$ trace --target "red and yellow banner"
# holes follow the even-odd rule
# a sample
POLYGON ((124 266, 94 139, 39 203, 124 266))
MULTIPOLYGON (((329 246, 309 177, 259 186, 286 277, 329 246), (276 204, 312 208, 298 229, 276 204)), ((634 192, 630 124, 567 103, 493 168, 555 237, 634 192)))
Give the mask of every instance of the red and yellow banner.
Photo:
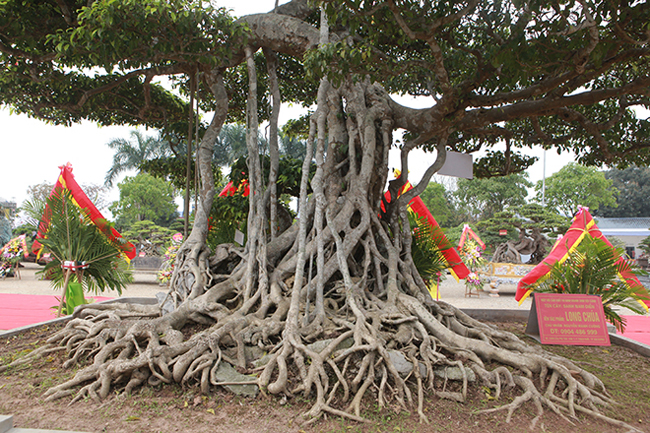
MULTIPOLYGON (((93 223, 99 227, 105 227, 106 221, 102 214, 84 192, 76 181, 72 173, 72 167, 69 161, 66 165, 58 167, 62 169, 50 196, 58 189, 67 189, 71 193, 73 200, 77 206, 87 211, 93 223)), ((46 207, 43 217, 39 225, 39 229, 34 243, 31 250, 37 253, 42 247, 38 239, 45 237, 49 225, 50 217, 50 210, 46 207)), ((122 243, 121 247, 126 257, 130 260, 134 258, 136 254, 135 245, 128 243, 122 243)), ((115 228, 111 227, 110 232, 110 238, 116 245, 121 243, 118 239, 123 238, 115 228)))
MULTIPOLYGON (((447 240, 437 222, 419 196, 415 196, 408 204, 408 210, 415 213, 419 218, 425 217, 427 221, 434 231, 439 233, 440 236, 435 236, 436 239, 444 240, 447 245, 442 245, 442 242, 437 245, 441 250, 441 252, 446 261, 452 276, 457 280, 466 278, 469 274, 469 270, 463 262, 455 248, 447 240)), ((413 188, 408 180, 399 193, 400 195, 405 192, 413 188)), ((391 195, 389 191, 386 191, 384 198, 387 203, 391 203, 391 195)), ((385 211, 383 203, 381 205, 382 211, 385 211)))
POLYGON ((460 238, 458 246, 458 250, 462 249, 466 240, 469 238, 471 238, 475 240, 484 251, 486 246, 477 234, 472 230, 468 224, 465 224, 460 238))
MULTIPOLYGON (((614 248, 598 228, 587 208, 581 208, 576 215, 571 226, 565 235, 559 240, 555 244, 548 256, 530 272, 521 279, 518 284, 515 298, 520 304, 535 290, 530 287, 547 276, 550 271, 550 267, 557 262, 562 263, 568 258, 569 253, 575 250, 582 241, 586 235, 603 241, 612 248, 614 248)), ((633 273, 628 271, 623 273, 619 276, 630 284, 631 287, 644 287, 633 273)), ((650 307, 650 301, 644 301, 643 305, 647 308, 650 307)), ((621 257, 617 262, 618 263, 625 259, 621 257)))
POLYGON ((234 196, 237 192, 241 191, 243 197, 247 197, 250 193, 250 188, 247 180, 243 180, 241 183, 239 188, 235 188, 233 182, 229 181, 228 183, 222 190, 217 197, 230 197, 234 196))

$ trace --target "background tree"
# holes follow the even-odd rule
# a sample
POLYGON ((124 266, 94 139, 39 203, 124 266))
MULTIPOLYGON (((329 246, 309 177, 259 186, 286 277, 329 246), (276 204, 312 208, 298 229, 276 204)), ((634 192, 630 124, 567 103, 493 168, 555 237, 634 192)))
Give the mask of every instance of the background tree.
MULTIPOLYGON (((578 206, 585 206, 595 213, 601 205, 616 207, 616 201, 617 189, 612 187, 613 181, 606 179, 604 174, 593 167, 587 167, 574 163, 570 163, 546 179, 545 194, 545 202, 547 206, 555 209, 565 216, 570 217, 578 211, 578 206)), ((542 191, 542 183, 540 180, 535 187, 537 193, 536 200, 541 203, 542 191)))
POLYGON ((162 227, 157 225, 151 221, 147 220, 133 222, 126 230, 121 233, 124 239, 136 246, 139 252, 144 251, 146 255, 155 256, 162 256, 165 252, 166 247, 172 237, 177 231, 167 227, 162 227))
POLYGON ((455 200, 454 204, 457 212, 469 222, 474 222, 492 217, 495 213, 509 207, 521 206, 526 203, 528 191, 533 185, 528 179, 527 173, 514 174, 503 177, 466 179, 458 179, 457 188, 453 195, 455 200))
POLYGON ((167 227, 177 218, 177 207, 174 201, 175 193, 173 186, 166 182, 145 173, 141 173, 133 177, 128 177, 118 184, 121 197, 108 208, 116 218, 116 225, 121 229, 129 228, 134 222, 149 220, 160 226, 167 227))
MULTIPOLYGON (((294 0, 274 8, 274 13, 246 16, 236 20, 205 2, 137 0, 58 1, 6 0, 0 3, 0 101, 16 110, 63 124, 86 118, 105 124, 142 124, 161 129, 182 121, 191 111, 184 95, 197 95, 204 110, 214 113, 197 149, 201 196, 192 231, 180 249, 169 289, 176 310, 163 316, 155 305, 142 314, 125 305, 110 306, 111 314, 88 307, 78 311, 85 324, 73 324, 28 356, 33 357, 74 336, 71 357, 102 353, 70 380, 49 390, 46 397, 55 398, 73 393, 104 398, 126 383, 126 393, 145 383, 195 383, 206 393, 221 382, 215 376, 219 363, 230 362, 245 370, 249 364, 246 347, 258 346, 272 355, 256 382, 271 395, 314 395, 310 418, 332 413, 359 421, 370 391, 381 406, 416 407, 423 422, 425 387, 434 395, 465 402, 467 381, 456 389, 435 387, 433 365, 465 365, 498 392, 504 370, 523 394, 502 408, 510 413, 526 401, 562 406, 569 415, 593 410, 592 401, 608 400, 597 379, 568 360, 531 351, 522 341, 472 320, 446 304, 433 302, 413 262, 406 203, 424 190, 451 150, 467 153, 485 151, 477 161, 481 175, 492 177, 520 172, 535 161, 523 153, 534 145, 573 151, 581 163, 597 166, 650 162, 647 144, 648 124, 638 119, 633 109, 648 106, 647 27, 650 12, 644 3, 468 1, 323 1, 321 12, 308 0, 294 0), (225 121, 246 121, 250 196, 245 249, 223 246, 213 253, 205 244, 215 190, 212 166, 213 146, 225 121), (278 237, 268 236, 267 205, 276 203, 279 161, 278 122, 281 101, 317 107, 302 129, 317 170, 309 177, 311 158, 303 160, 300 187, 300 218, 278 237), (408 173, 410 152, 418 147, 436 154, 419 184, 387 205, 380 221, 377 215, 388 176, 388 156, 397 130, 406 131, 399 145, 401 173, 408 173), (260 119, 269 119, 269 176, 263 178, 258 135, 260 119), (427 369, 423 379, 418 368, 405 380, 396 370, 389 351, 427 369), (417 109, 396 102, 394 94, 426 97, 428 107, 417 109), (173 93, 153 83, 158 75, 174 76, 180 92, 173 93), (319 353, 309 344, 333 337, 319 353), (341 351, 336 346, 349 337, 353 346, 341 351), (541 388, 540 376, 552 378, 550 387, 541 388), (105 334, 121 336, 106 346, 105 334)), ((389 181, 390 196, 396 198, 406 179, 389 181)))
POLYGON ((449 194, 444 186, 436 182, 430 182, 420 195, 420 197, 441 227, 449 227, 452 225, 460 223, 455 216, 456 214, 448 198, 448 194, 449 194))
POLYGON ((112 187, 114 181, 119 174, 129 170, 138 170, 141 164, 145 161, 156 158, 168 156, 171 152, 169 144, 160 136, 146 136, 138 130, 134 130, 130 132, 131 140, 120 138, 115 139, 106 144, 107 146, 115 151, 112 165, 106 175, 105 182, 106 186, 112 187))
POLYGON ((239 123, 227 124, 223 126, 214 147, 213 162, 222 167, 228 167, 238 159, 247 154, 246 139, 247 130, 245 125, 239 123))
POLYGON ((618 191, 616 198, 616 202, 617 206, 603 205, 598 208, 593 214, 604 217, 650 217, 650 188, 650 168, 646 167, 629 167, 623 170, 613 169, 605 172, 605 178, 612 182, 612 187, 618 191))
POLYGON ((297 160, 301 160, 305 159, 306 155, 306 151, 307 147, 305 141, 295 136, 290 135, 286 133, 280 133, 280 150, 281 156, 292 158, 297 160))

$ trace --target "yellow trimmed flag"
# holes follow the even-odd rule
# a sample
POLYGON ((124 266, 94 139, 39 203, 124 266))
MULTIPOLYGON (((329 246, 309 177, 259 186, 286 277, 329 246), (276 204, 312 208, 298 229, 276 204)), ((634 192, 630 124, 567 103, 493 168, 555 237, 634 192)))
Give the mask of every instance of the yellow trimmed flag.
MULTIPOLYGON (((518 284, 515 298, 520 304, 534 291, 531 287, 541 279, 545 278, 550 271, 550 267, 557 262, 562 263, 567 259, 569 254, 577 248, 587 234, 596 239, 600 239, 613 248, 613 246, 600 231, 587 208, 582 207, 575 216, 571 226, 563 237, 555 243, 553 248, 547 257, 520 280, 518 284)), ((622 273, 620 277, 627 281, 631 287, 644 287, 632 272, 627 271, 622 273)), ((647 311, 650 306, 650 299, 642 302, 647 311)), ((624 260, 622 256, 617 263, 624 260)))

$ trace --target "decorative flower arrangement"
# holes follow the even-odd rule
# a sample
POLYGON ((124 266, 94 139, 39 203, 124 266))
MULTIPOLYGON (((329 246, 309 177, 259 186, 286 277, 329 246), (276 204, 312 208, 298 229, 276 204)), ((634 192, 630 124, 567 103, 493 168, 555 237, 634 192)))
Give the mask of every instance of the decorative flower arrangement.
POLYGON ((11 271, 21 260, 27 251, 26 247, 25 234, 15 238, 8 242, 0 251, 0 277, 6 277, 11 271))
POLYGON ((176 259, 177 253, 182 243, 183 239, 183 235, 181 233, 177 233, 171 237, 172 239, 164 255, 164 260, 158 272, 157 277, 161 285, 167 284, 171 278, 173 273, 174 265, 176 259))
POLYGON ((482 248, 472 239, 467 239, 460 250, 459 255, 471 273, 464 279, 468 293, 475 291, 477 292, 483 289, 483 284, 477 272, 485 265, 486 261, 482 256, 482 248))

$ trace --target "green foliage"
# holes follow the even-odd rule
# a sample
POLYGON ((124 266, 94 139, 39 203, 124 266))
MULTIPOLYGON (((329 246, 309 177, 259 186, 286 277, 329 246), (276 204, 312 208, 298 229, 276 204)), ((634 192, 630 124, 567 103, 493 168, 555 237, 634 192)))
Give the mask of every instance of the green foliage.
POLYGON ((351 36, 310 52, 306 59, 307 72, 315 77, 327 75, 333 83, 341 82, 347 74, 357 74, 357 80, 369 75, 371 81, 381 82, 388 92, 437 98, 441 95, 454 95, 445 113, 447 122, 466 121, 465 128, 456 128, 447 141, 454 150, 468 152, 505 142, 506 151, 491 151, 476 161, 476 177, 485 177, 520 172, 529 166, 534 159, 523 155, 526 149, 536 144, 575 152, 579 161, 586 165, 649 163, 650 153, 642 149, 650 134, 649 122, 638 118, 631 105, 649 106, 647 100, 633 96, 623 102, 615 98, 588 102, 582 97, 608 89, 618 88, 649 72, 644 60, 637 58, 614 65, 613 59, 631 46, 624 48, 617 29, 623 28, 635 35, 627 42, 631 44, 646 31, 649 14, 644 4, 583 4, 556 2, 480 2, 465 12, 466 3, 401 1, 382 8, 382 3, 355 1, 326 2, 325 7, 331 23, 344 27, 351 36), (547 112, 529 117, 525 112, 556 99, 559 93, 576 102, 565 110, 549 103, 547 112), (481 109, 494 114, 491 124, 475 122, 481 109), (583 25, 585 14, 589 14, 598 26, 589 28, 583 25), (573 74, 584 77, 583 81, 572 81, 573 74), (503 112, 502 123, 496 121, 498 111, 503 112), (513 102, 527 100, 523 105, 513 102))
MULTIPOLYGON (((601 205, 616 207, 616 197, 618 190, 612 187, 613 181, 606 179, 603 173, 592 167, 587 167, 574 163, 570 163, 546 179, 545 188, 545 199, 546 205, 557 210, 561 214, 570 217, 578 211, 579 206, 589 207, 590 211, 596 212, 601 205)), ((536 200, 541 202, 542 192, 542 183, 540 180, 535 187, 537 193, 536 200)))
MULTIPOLYGON (((459 225, 445 229, 445 234, 447 238, 452 245, 457 246, 459 243, 462 233, 465 223, 460 223, 459 225)), ((485 242, 484 234, 480 232, 476 224, 469 223, 470 228, 485 242)))
POLYGON ((176 217, 177 213, 174 201, 174 187, 168 183, 145 173, 141 173, 134 177, 126 177, 118 186, 120 193, 120 199, 112 204, 109 208, 116 217, 118 228, 126 228, 137 221, 151 220, 157 225, 168 226, 176 217))
POLYGON ((527 174, 514 174, 509 176, 483 179, 459 179, 457 183, 457 189, 453 194, 457 211, 466 221, 473 222, 491 217, 496 213, 509 207, 514 208, 525 204, 528 193, 528 188, 532 187, 527 174))
POLYGON ((112 165, 105 177, 105 184, 110 187, 118 175, 124 171, 138 169, 143 162, 157 158, 163 158, 169 155, 171 151, 169 144, 160 137, 144 136, 139 130, 134 130, 130 132, 131 140, 120 138, 112 140, 106 145, 115 151, 112 165))
POLYGON ((430 182, 425 189, 420 195, 420 197, 435 219, 441 227, 448 227, 448 224, 452 222, 455 214, 453 208, 450 203, 448 198, 448 194, 444 186, 435 182, 430 182))
POLYGON ((447 263, 442 254, 441 250, 451 247, 444 235, 441 229, 432 227, 428 222, 426 217, 420 217, 409 211, 409 222, 412 232, 412 256, 414 264, 420 275, 425 281, 430 281, 447 268, 447 263))
POLYGON ((230 166, 238 159, 247 155, 247 146, 246 137, 247 133, 245 125, 240 123, 235 123, 231 124, 224 124, 214 147, 213 156, 213 162, 219 166, 224 167, 230 166))
MULTIPOLYGON (((299 196, 302 171, 302 160, 297 159, 286 156, 280 158, 278 171, 277 190, 278 196, 286 194, 295 197, 299 196)), ((230 178, 234 185, 240 185, 242 181, 248 180, 248 168, 246 158, 242 157, 237 160, 231 167, 230 178)), ((267 179, 269 174, 270 166, 270 158, 265 155, 261 157, 262 167, 262 178, 267 179)), ((316 168, 315 164, 310 164, 310 179, 314 175, 316 168)))
POLYGON ((127 263, 123 255, 125 244, 111 241, 109 236, 111 225, 105 221, 101 221, 94 225, 86 210, 80 209, 73 201, 71 194, 66 190, 56 190, 47 202, 50 216, 50 223, 44 238, 41 242, 46 252, 50 252, 52 260, 45 266, 42 273, 51 277, 55 288, 59 288, 63 286, 65 279, 62 263, 69 261, 86 264, 89 268, 77 272, 76 276, 87 292, 102 292, 107 289, 115 290, 119 293, 132 279, 127 263))
POLYGON ((502 212, 498 212, 491 218, 477 222, 477 226, 481 232, 481 238, 492 251, 497 245, 510 240, 518 240, 521 229, 528 234, 535 230, 552 240, 558 236, 565 233, 571 225, 571 219, 560 215, 552 209, 547 208, 535 203, 529 203, 516 208, 511 208, 502 212), (507 230, 507 235, 503 236, 499 234, 500 230, 507 230))
POLYGON ((645 238, 640 242, 638 247, 642 250, 644 255, 650 255, 650 236, 649 236, 645 238))
POLYGON ((207 244, 212 248, 220 244, 234 242, 235 233, 236 229, 247 235, 247 223, 249 208, 248 197, 243 197, 240 193, 233 196, 229 197, 216 197, 213 204, 209 220, 209 231, 207 239, 207 244))
POLYGON ((567 259, 562 263, 557 262, 549 267, 550 272, 543 282, 530 286, 537 292, 568 293, 598 295, 602 300, 605 316, 609 322, 615 325, 618 330, 622 332, 625 326, 625 320, 616 312, 615 307, 625 307, 639 314, 645 314, 645 310, 638 301, 650 299, 648 292, 642 285, 632 284, 620 278, 621 274, 630 273, 636 275, 646 274, 634 266, 632 261, 619 259, 624 256, 624 250, 620 248, 612 248, 603 241, 587 235, 576 249, 570 252, 567 259))
POLYGON ((650 188, 650 167, 629 167, 623 170, 613 169, 605 172, 605 177, 612 182, 612 187, 619 191, 616 201, 617 206, 601 205, 594 214, 603 217, 650 217, 650 188))

